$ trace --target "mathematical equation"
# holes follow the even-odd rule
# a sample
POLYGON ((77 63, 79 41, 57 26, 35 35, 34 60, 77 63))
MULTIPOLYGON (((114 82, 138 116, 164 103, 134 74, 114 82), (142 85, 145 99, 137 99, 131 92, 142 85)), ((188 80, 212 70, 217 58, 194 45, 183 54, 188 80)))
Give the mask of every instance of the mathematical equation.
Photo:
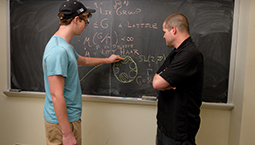
MULTIPOLYGON (((129 7, 129 2, 130 4, 129 0, 119 1, 121 0, 115 0, 113 6, 113 7, 115 11, 116 15, 120 16, 125 15, 135 15, 140 14, 142 10, 140 8, 136 8, 132 10, 126 10, 125 7, 129 7)), ((100 2, 100 3, 95 2, 94 5, 98 10, 99 8, 99 13, 102 15, 112 15, 112 9, 108 9, 110 8, 104 6, 104 2, 100 2)))
MULTIPOLYGON (((92 4, 97 10, 97 15, 100 15, 100 19, 93 20, 92 27, 88 27, 88 29, 94 29, 93 34, 87 34, 82 40, 78 40, 82 43, 85 57, 96 57, 102 55, 106 57, 112 54, 116 54, 125 57, 123 61, 113 64, 113 71, 114 75, 119 82, 124 83, 129 83, 135 81, 138 85, 147 84, 152 82, 152 76, 155 72, 151 66, 151 64, 157 64, 164 61, 166 58, 165 54, 156 54, 152 55, 144 54, 145 49, 158 49, 156 48, 139 48, 136 44, 142 43, 142 39, 134 33, 129 33, 130 31, 134 31, 138 33, 140 30, 147 31, 159 31, 158 24, 157 22, 151 22, 151 20, 140 20, 140 17, 142 17, 143 11, 140 7, 135 7, 129 0, 114 0, 112 7, 109 7, 109 3, 105 2, 96 2, 92 4), (112 22, 112 17, 113 15, 121 18, 112 22), (147 68, 139 67, 145 64, 149 64, 147 68), (146 76, 140 74, 144 74, 146 71, 146 76), (134 21, 134 18, 139 19, 134 21)), ((152 36, 145 36, 148 37, 154 37, 152 36)))

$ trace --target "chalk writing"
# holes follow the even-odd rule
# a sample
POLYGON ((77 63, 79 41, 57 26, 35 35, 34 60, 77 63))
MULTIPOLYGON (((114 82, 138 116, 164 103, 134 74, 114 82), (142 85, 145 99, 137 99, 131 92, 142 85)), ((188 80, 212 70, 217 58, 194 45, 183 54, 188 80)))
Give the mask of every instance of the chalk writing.
POLYGON ((134 37, 128 37, 126 36, 120 39, 123 41, 131 42, 134 41, 134 37))
POLYGON ((129 1, 127 0, 123 1, 125 2, 119 1, 116 0, 114 4, 114 8, 116 11, 116 13, 118 16, 127 15, 125 16, 130 15, 136 15, 140 13, 141 13, 142 10, 140 8, 136 8, 132 10, 128 10, 122 9, 124 6, 128 7, 129 3, 129 1))
MULTIPOLYGON (((152 76, 150 75, 153 70, 151 67, 151 63, 157 64, 165 60, 165 55, 140 55, 140 48, 135 47, 137 37, 129 33, 124 34, 122 30, 126 31, 130 29, 146 29, 157 30, 159 25, 155 22, 144 22, 140 21, 134 22, 127 19, 126 21, 118 22, 115 27, 111 27, 113 21, 109 20, 109 16, 113 14, 113 10, 118 17, 123 17, 127 16, 131 17, 138 14, 142 13, 142 9, 138 7, 134 7, 130 8, 130 1, 128 0, 120 1, 122 0, 115 0, 113 4, 113 9, 104 6, 108 2, 95 2, 94 5, 97 10, 98 8, 99 14, 103 17, 94 21, 93 26, 96 30, 92 36, 86 36, 83 42, 84 48, 84 57, 99 56, 103 55, 105 56, 109 56, 112 54, 117 54, 123 56, 124 60, 117 63, 114 63, 112 68, 115 77, 119 82, 124 83, 129 83, 135 80, 138 85, 147 84, 152 82, 152 76), (145 64, 143 63, 150 64, 148 68, 141 67, 143 68, 140 72, 142 75, 145 71, 148 76, 138 75, 138 68, 137 64, 135 60, 141 64, 141 66, 145 64), (119 31, 121 35, 118 34, 119 31)), ((90 72, 92 71, 99 66, 93 68, 90 72)), ((83 78, 87 76, 87 73, 83 78)))
POLYGON ((111 41, 112 43, 111 39, 112 41, 114 36, 116 38, 115 40, 115 44, 119 43, 118 42, 118 41, 117 37, 118 39, 117 33, 118 32, 114 31, 113 32, 114 35, 111 35, 108 33, 105 34, 104 32, 96 32, 93 37, 93 41, 92 39, 94 45, 97 45, 97 42, 99 42, 99 44, 105 43, 106 44, 110 43, 111 41))
POLYGON ((158 23, 144 23, 130 24, 128 21, 127 23, 127 28, 147 28, 154 29, 158 29, 157 24, 158 23))
POLYGON ((153 69, 149 68, 147 68, 147 77, 139 76, 136 77, 136 83, 139 85, 143 85, 141 84, 148 83, 146 84, 152 83, 152 79, 153 80, 151 76, 150 78, 150 72, 153 72, 153 69))
POLYGON ((101 7, 103 4, 103 2, 100 2, 100 4, 96 3, 94 3, 94 6, 99 9, 99 13, 102 15, 112 15, 112 11, 111 10, 103 9, 106 7, 101 7))
POLYGON ((107 22, 108 21, 108 18, 105 18, 101 20, 100 23, 97 21, 94 23, 94 28, 99 28, 99 26, 98 25, 100 24, 101 28, 106 29, 109 27, 109 24, 107 22), (99 24, 98 23, 99 23, 99 24))
POLYGON ((143 76, 137 76, 136 81, 136 83, 139 85, 143 85, 141 84, 148 83, 146 84, 152 83, 152 77, 149 77, 143 78, 143 76))
POLYGON ((155 56, 157 57, 149 55, 147 57, 144 55, 140 55, 139 58, 140 58, 139 62, 146 62, 150 63, 150 62, 154 63, 158 64, 157 63, 165 60, 166 59, 165 54, 160 55, 162 56, 155 56))
POLYGON ((123 83, 129 83, 133 81, 136 77, 138 73, 138 69, 137 65, 133 59, 129 56, 125 56, 127 57, 124 57, 123 61, 118 62, 113 64, 113 71, 114 75, 118 81, 122 82, 123 83))

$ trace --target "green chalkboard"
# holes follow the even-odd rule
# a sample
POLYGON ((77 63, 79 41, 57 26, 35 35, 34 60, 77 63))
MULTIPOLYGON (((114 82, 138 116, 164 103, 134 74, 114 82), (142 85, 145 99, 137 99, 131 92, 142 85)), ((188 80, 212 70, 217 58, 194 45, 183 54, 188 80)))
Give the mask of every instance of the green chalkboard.
MULTIPOLYGON (((80 80, 83 94, 128 97, 141 97, 144 95, 157 96, 157 91, 154 90, 151 83, 154 75, 157 70, 164 61, 172 49, 167 47, 163 38, 162 25, 165 18, 170 15, 177 12, 182 13, 187 16, 190 23, 191 36, 198 47, 204 55, 205 65, 205 78, 204 86, 203 101, 210 102, 227 102, 230 59, 234 5, 233 0, 150 0, 89 0, 87 1, 80 1, 88 7, 96 9, 96 13, 91 17, 89 27, 79 36, 75 36, 71 42, 79 55, 90 57, 108 57, 112 54, 116 54, 121 55, 125 60, 121 62, 113 64, 106 64, 93 67, 79 67, 80 80)), ((44 87, 42 65, 42 58, 45 46, 50 38, 55 33, 59 26, 58 24, 59 20, 57 16, 59 7, 63 1, 41 0, 10 0, 10 21, 11 87, 13 89, 21 89, 25 91, 29 91, 44 92, 44 87)))

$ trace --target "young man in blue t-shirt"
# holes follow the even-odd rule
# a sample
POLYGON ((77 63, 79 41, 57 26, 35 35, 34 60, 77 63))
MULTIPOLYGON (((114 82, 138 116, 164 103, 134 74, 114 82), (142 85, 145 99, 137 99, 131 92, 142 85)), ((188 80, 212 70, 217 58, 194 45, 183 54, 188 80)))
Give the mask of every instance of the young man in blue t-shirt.
POLYGON ((44 112, 45 123, 47 144, 81 145, 81 119, 82 104, 80 83, 78 73, 78 65, 87 66, 94 66, 100 64, 119 62, 122 58, 117 55, 112 55, 108 58, 96 58, 84 57, 77 54, 70 42, 74 35, 80 35, 83 30, 87 28, 88 20, 96 10, 87 8, 80 2, 75 0, 71 0, 63 3, 60 7, 58 16, 60 19, 60 26, 56 33, 52 37, 49 41, 45 49, 43 59, 43 67, 45 88, 46 92, 45 103, 43 112, 44 112))

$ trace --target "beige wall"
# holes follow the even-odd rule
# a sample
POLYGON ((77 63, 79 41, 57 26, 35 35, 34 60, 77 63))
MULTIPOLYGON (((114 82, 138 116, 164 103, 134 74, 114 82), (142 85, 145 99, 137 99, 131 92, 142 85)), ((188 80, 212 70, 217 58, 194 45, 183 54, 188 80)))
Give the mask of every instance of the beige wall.
MULTIPOLYGON (((255 78, 254 74, 255 68, 255 58, 253 55, 255 52, 254 45, 255 33, 255 4, 254 0, 240 0, 239 19, 237 27, 239 31, 238 32, 236 52, 236 62, 233 64, 235 69, 234 78, 233 102, 235 106, 233 110, 217 109, 210 109, 203 107, 201 113, 202 122, 201 127, 197 136, 197 141, 198 145, 250 145, 255 143, 255 117, 254 113, 255 107, 255 78)), ((83 144, 90 145, 155 145, 156 123, 156 105, 137 105, 116 103, 96 102, 83 101, 82 127, 83 133, 83 144)), ((6 97, 2 92, 0 94, 0 145, 12 145, 15 143, 20 143, 34 145, 41 145, 45 144, 43 112, 42 114, 44 98, 14 97, 6 97)), ((7 80, 8 82, 7 33, 7 22, 6 24, 7 15, 6 0, 0 0, 0 17, 2 21, 0 25, 0 92, 4 91, 8 89, 7 80)))
POLYGON ((255 76, 253 72, 255 68, 254 58, 253 54, 255 53, 254 48, 254 37, 255 39, 254 30, 254 26, 255 0, 240 0, 239 14, 238 25, 237 39, 236 54, 234 85, 233 102, 235 106, 230 115, 230 124, 228 145, 245 145, 254 144, 255 140, 255 135, 254 131, 255 127, 254 112, 255 106, 254 108, 255 102, 254 98, 255 86, 255 81, 254 83, 255 76))
POLYGON ((240 143, 241 145, 245 145, 254 144, 255 140, 255 117, 254 113, 255 109, 255 63, 255 56, 254 58, 255 52, 255 40, 254 42, 255 36, 255 9, 254 11, 255 5, 255 0, 252 0, 250 4, 251 8, 251 12, 247 13, 250 20, 248 24, 249 31, 247 49, 247 55, 246 59, 247 63, 246 63, 245 84, 244 95, 243 104, 242 123, 241 122, 242 129, 241 127, 240 143))

